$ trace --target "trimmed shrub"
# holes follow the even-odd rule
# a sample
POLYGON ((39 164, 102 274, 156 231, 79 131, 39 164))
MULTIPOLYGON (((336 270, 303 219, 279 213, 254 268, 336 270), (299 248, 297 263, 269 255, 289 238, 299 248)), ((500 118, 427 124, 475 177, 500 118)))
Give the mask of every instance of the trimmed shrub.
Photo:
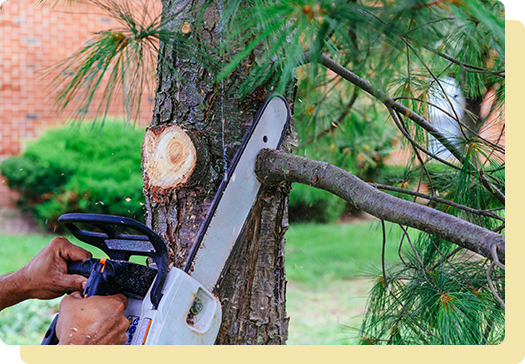
POLYGON ((37 140, 29 144, 25 152, 19 157, 14 157, 4 160, 0 167, 1 172, 6 178, 9 187, 17 190, 23 195, 18 205, 21 209, 32 213, 40 224, 51 230, 59 228, 57 220, 61 214, 75 212, 109 214, 131 217, 138 220, 143 220, 144 210, 144 198, 142 194, 141 159, 141 149, 143 130, 134 129, 125 123, 116 121, 101 123, 64 126, 48 130, 37 140))
POLYGON ((346 205, 346 201, 328 192, 309 186, 297 183, 293 183, 289 199, 289 218, 290 222, 309 221, 323 223, 333 222, 339 218, 345 209, 346 205))

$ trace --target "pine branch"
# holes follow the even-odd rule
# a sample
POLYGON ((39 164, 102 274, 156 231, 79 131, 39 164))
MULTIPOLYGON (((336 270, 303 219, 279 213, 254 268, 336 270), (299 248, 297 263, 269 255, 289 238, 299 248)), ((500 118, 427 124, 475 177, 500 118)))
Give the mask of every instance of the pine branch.
POLYGON ((350 112, 354 104, 357 99, 358 93, 359 88, 356 88, 353 93, 351 98, 347 105, 345 107, 343 111, 338 118, 338 119, 333 121, 330 126, 321 132, 314 138, 314 136, 313 136, 308 140, 306 144, 309 145, 320 138, 329 133, 339 126, 339 125, 350 112))
POLYGON ((448 55, 438 51, 426 45, 422 45, 425 49, 461 67, 464 71, 472 73, 480 73, 491 74, 505 79, 505 70, 501 70, 495 71, 476 66, 472 65, 459 61, 448 55))
POLYGON ((482 141, 488 144, 495 149, 499 150, 500 152, 505 153, 505 148, 499 144, 498 144, 501 138, 501 134, 498 139, 497 143, 493 143, 482 136, 463 122, 459 120, 447 111, 444 109, 428 101, 419 98, 402 96, 401 97, 397 97, 393 99, 394 101, 401 100, 411 100, 421 102, 433 107, 449 117, 449 118, 453 119, 459 123, 460 125, 482 141))
POLYGON ((491 272, 495 265, 496 265, 502 269, 505 270, 505 266, 499 261, 502 259, 498 259, 498 257, 496 249, 497 249, 495 245, 490 246, 492 261, 486 273, 487 279, 488 284, 491 291, 496 299, 501 305, 505 310, 505 304, 503 300, 500 296, 496 291, 493 284, 491 277, 491 272))
POLYGON ((497 256, 502 263, 505 259, 505 237, 476 225, 437 210, 392 196, 374 188, 352 174, 329 163, 311 160, 306 158, 273 150, 265 149, 258 154, 255 173, 262 184, 269 184, 284 181, 302 183, 331 192, 370 214, 384 220, 418 229, 432 235, 438 236, 459 246, 489 258, 492 258, 491 247, 494 243, 497 248, 497 256))
MULTIPOLYGON (((387 290, 392 297, 402 306, 401 312, 406 312, 406 304, 402 303, 392 290, 386 275, 385 260, 386 233, 385 225, 383 220, 381 220, 383 240, 382 245, 382 270, 383 280, 387 290)), ((435 336, 423 327, 421 325, 417 320, 409 315, 408 317, 416 324, 419 328, 430 336, 435 336)), ((401 319, 402 319, 403 315, 399 315, 399 318, 394 326, 394 330, 396 328, 401 319)), ((408 239, 411 246, 413 247, 412 242, 411 244, 410 239, 406 233, 406 230, 401 226, 405 233, 408 239)), ((392 339, 392 335, 387 342, 390 343, 392 339)), ((415 254, 417 255, 417 251, 414 249, 415 254)))
POLYGON ((427 195, 422 193, 404 189, 386 185, 375 183, 370 183, 370 185, 374 187, 379 189, 392 191, 422 198, 435 202, 444 204, 466 211, 474 214, 479 215, 490 217, 501 221, 505 221, 505 219, 498 215, 486 210, 481 210, 475 209, 450 201, 438 197, 427 195))
MULTIPOLYGON (((425 165, 425 162, 417 149, 419 145, 408 136, 408 138, 411 142, 414 153, 419 161, 420 162, 421 170, 418 187, 417 190, 419 191, 422 181, 423 171, 426 175, 430 190, 432 195, 434 194, 434 189, 431 177, 425 165)), ((403 121, 402 116, 397 112, 394 113, 390 108, 388 109, 391 114, 391 116, 396 124, 400 130, 403 129, 408 129, 403 121), (396 117, 397 114, 397 119, 396 117)), ((408 135, 408 132, 405 134, 408 135)))
MULTIPOLYGON (((437 140, 459 161, 463 164, 468 163, 470 169, 480 176, 481 184, 505 206, 505 195, 489 181, 483 172, 478 170, 472 163, 468 162, 463 154, 458 147, 447 138, 437 129, 422 117, 403 105, 396 102, 383 91, 375 87, 349 70, 340 65, 325 55, 318 56, 318 62, 381 101, 386 106, 409 118, 425 130, 437 140)), ((305 63, 309 62, 310 58, 309 51, 304 54, 305 63)))
MULTIPOLYGON (((505 69, 496 71, 462 62, 456 59, 451 56, 437 50, 430 46, 425 44, 420 44, 423 48, 452 63, 457 65, 466 72, 473 73, 489 74, 497 76, 505 79, 505 69)), ((406 35, 410 32, 405 33, 404 35, 400 33, 385 22, 376 15, 369 11, 365 11, 372 16, 380 23, 384 26, 391 32, 396 35, 399 36, 402 41, 407 42, 416 40, 406 35)))

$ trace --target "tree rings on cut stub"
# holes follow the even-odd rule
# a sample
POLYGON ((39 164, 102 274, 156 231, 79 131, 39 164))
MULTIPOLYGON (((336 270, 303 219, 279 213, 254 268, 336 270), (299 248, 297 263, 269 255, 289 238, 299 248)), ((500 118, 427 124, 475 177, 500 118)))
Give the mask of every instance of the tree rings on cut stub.
POLYGON ((164 193, 175 188, 183 186, 188 182, 195 168, 196 164, 197 154, 192 141, 185 131, 176 125, 148 129, 145 134, 142 151, 144 182, 145 188, 155 195, 164 193))

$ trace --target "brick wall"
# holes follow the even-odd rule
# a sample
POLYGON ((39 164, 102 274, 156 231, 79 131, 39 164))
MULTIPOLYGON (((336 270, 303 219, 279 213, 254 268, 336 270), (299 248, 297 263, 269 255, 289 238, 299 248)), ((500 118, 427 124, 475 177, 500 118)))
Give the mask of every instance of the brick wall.
MULTIPOLYGON (((117 26, 117 22, 103 14, 80 5, 51 7, 52 1, 47 2, 48 5, 40 6, 33 0, 9 0, 3 4, 0 14, 0 161, 10 156, 18 154, 23 150, 25 141, 37 137, 45 128, 62 123, 68 114, 60 115, 54 110, 47 86, 51 78, 42 78, 43 70, 68 56, 90 39, 93 32, 117 26)), ((141 126, 150 123, 153 104, 150 95, 145 95, 141 107, 141 126)), ((0 206, 12 205, 17 196, 9 191, 0 175, 0 206)), ((114 105, 110 109, 109 115, 117 116, 122 114, 121 107, 114 105)))

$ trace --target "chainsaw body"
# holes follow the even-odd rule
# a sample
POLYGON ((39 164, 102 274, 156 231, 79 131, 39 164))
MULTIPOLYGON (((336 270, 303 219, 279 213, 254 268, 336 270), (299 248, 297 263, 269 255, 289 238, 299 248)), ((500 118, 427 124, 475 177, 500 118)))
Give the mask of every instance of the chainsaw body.
POLYGON ((157 271, 154 267, 148 267, 126 261, 98 259, 88 259, 84 262, 70 264, 68 268, 69 274, 80 274, 89 278, 84 291, 84 297, 96 295, 112 295, 120 292, 128 297, 128 304, 125 313, 130 325, 126 333, 128 338, 125 345, 190 345, 194 344, 207 345, 213 344, 217 335, 221 321, 222 314, 221 306, 217 298, 207 290, 198 282, 183 271, 170 265, 161 293, 162 298, 157 309, 149 298, 157 271))
MULTIPOLYGON (((198 233, 195 241, 181 270, 170 265, 166 244, 157 234, 140 222, 124 217, 88 214, 63 214, 59 219, 78 239, 101 249, 109 256, 109 260, 90 259, 84 262, 68 264, 69 273, 88 276, 88 283, 84 292, 84 297, 122 293, 128 297, 129 303, 125 313, 130 322, 127 344, 135 345, 214 344, 220 326, 222 314, 220 302, 214 294, 233 255, 234 250, 260 189, 260 184, 254 173, 257 154, 264 148, 277 149, 285 136, 290 117, 290 109, 283 96, 271 95, 261 106, 234 157, 215 196, 207 216, 198 233), (154 262, 147 267, 129 262, 129 258, 136 255, 150 257, 154 262), (124 227, 137 231, 139 235, 120 232, 124 227), (86 224, 91 228, 87 230, 81 229, 75 224, 86 224)), ((42 344, 54 344, 59 343, 54 332, 56 317, 42 344)))
MULTIPOLYGON (((127 345, 139 345, 214 344, 221 322, 221 306, 218 300, 198 282, 183 271, 167 264, 167 251, 164 243, 157 234, 141 223, 131 219, 117 216, 89 214, 66 214, 59 218, 77 238, 101 249, 112 259, 88 259, 82 262, 69 262, 68 267, 68 274, 79 274, 89 278, 82 296, 125 294, 128 298, 128 306, 124 313, 131 323, 126 333, 128 337, 127 345), (129 257, 134 255, 151 257, 155 263, 147 266, 129 262, 129 257), (141 235, 121 234, 115 227, 122 227, 140 231, 141 235), (94 228, 87 230, 79 229, 78 223, 94 228)), ((59 343, 55 332, 58 315, 53 321, 43 340, 42 345, 54 345, 59 343)))
POLYGON ((198 282, 183 271, 171 266, 162 293, 162 300, 156 309, 149 300, 129 299, 129 304, 125 312, 130 321, 130 325, 127 332, 128 338, 126 344, 135 345, 191 345, 195 344, 208 345, 214 344, 221 322, 222 312, 219 300, 198 282))

